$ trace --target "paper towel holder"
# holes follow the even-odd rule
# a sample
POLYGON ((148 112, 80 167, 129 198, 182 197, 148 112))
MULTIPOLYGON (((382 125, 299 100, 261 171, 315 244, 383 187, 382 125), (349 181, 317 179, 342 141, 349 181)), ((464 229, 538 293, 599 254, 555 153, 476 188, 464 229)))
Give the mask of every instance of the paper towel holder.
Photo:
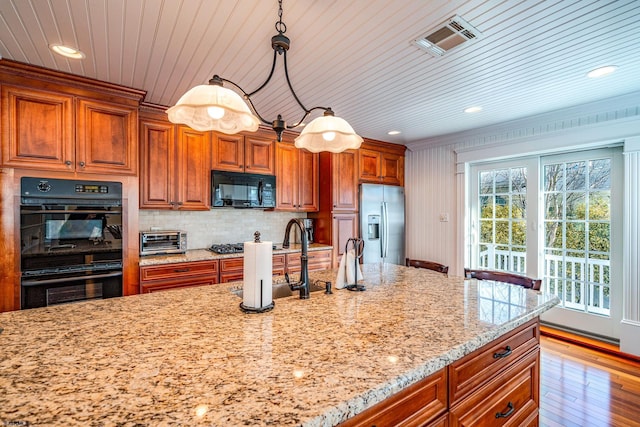
MULTIPOLYGON (((245 313, 261 313, 271 311, 275 307, 275 303, 273 300, 271 303, 265 306, 261 307, 252 307, 246 306, 243 301, 239 305, 240 309, 245 313)), ((254 234, 254 243, 261 243, 260 236, 261 238, 260 232, 256 231, 254 234)), ((263 289, 262 283, 261 279, 260 287, 261 293, 263 289)), ((261 295, 260 301, 263 300, 261 295)))
POLYGON ((361 259, 363 255, 364 245, 365 243, 363 239, 359 238, 349 238, 345 246, 345 257, 348 252, 350 244, 353 246, 354 252, 354 275, 355 283, 346 285, 345 288, 351 291, 365 291, 366 289, 365 284, 358 284, 358 275, 359 259, 361 259))

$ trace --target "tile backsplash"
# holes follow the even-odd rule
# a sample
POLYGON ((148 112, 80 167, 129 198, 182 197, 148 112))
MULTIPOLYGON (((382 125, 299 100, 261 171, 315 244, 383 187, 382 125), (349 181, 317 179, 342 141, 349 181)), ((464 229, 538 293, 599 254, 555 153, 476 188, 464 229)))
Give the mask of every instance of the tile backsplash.
POLYGON ((163 230, 182 230, 187 232, 187 249, 199 249, 206 248, 215 243, 228 243, 243 242, 253 240, 254 231, 260 231, 262 240, 277 243, 282 243, 287 223, 292 218, 306 218, 305 213, 263 211, 255 209, 216 209, 208 211, 175 211, 139 210, 139 231, 149 230, 153 227, 163 230))

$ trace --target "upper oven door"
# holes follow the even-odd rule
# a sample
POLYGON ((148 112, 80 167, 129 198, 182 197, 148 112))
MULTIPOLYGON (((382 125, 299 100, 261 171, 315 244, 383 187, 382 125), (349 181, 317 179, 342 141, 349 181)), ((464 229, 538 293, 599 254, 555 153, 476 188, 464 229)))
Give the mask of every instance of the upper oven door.
POLYGON ((21 206, 20 217, 21 254, 23 261, 29 258, 47 256, 60 255, 114 253, 122 253, 121 231, 122 227, 122 208, 118 206, 103 207, 93 206, 65 205, 49 205, 38 206, 21 206))
POLYGON ((73 255, 82 255, 93 260, 122 258, 122 187, 121 183, 50 179, 23 177, 21 183, 20 230, 22 270, 28 269, 30 263, 38 258, 56 257, 62 255, 70 255, 69 262, 75 262, 73 255))

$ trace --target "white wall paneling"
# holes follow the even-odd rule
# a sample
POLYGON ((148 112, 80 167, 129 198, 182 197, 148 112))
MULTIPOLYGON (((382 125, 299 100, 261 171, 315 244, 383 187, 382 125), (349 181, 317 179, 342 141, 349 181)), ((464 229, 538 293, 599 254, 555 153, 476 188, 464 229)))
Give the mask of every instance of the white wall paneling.
POLYGON ((620 343, 621 351, 633 354, 640 354, 640 309, 640 167, 640 137, 625 140, 624 160, 625 170, 624 225, 625 231, 624 236, 623 277, 624 301, 623 318, 620 331, 621 335, 620 343))

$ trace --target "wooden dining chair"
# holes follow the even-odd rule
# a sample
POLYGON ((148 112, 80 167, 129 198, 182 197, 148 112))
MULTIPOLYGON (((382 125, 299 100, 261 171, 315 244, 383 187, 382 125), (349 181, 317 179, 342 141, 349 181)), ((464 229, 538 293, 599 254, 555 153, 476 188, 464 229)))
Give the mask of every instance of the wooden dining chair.
POLYGON ((471 269, 465 268, 464 270, 465 274, 465 278, 474 278, 480 280, 490 280, 504 282, 521 286, 535 290, 540 290, 542 279, 535 279, 520 275, 503 271, 471 269))
POLYGON ((410 267, 423 268, 428 269, 442 273, 448 276, 448 271, 449 267, 435 262, 419 260, 412 259, 406 258, 406 266, 410 267))

